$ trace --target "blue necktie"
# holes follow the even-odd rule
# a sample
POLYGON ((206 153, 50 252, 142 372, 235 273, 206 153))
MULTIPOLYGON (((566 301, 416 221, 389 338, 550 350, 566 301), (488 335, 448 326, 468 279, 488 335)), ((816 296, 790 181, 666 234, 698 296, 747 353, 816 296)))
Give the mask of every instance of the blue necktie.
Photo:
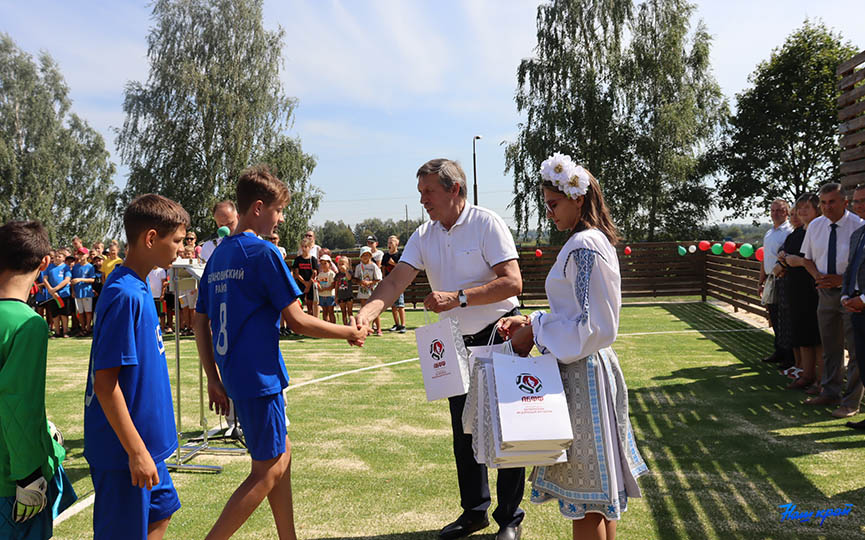
POLYGON ((827 274, 836 274, 837 242, 837 237, 836 230, 838 225, 834 223, 830 225, 831 229, 829 240, 827 260, 827 274))

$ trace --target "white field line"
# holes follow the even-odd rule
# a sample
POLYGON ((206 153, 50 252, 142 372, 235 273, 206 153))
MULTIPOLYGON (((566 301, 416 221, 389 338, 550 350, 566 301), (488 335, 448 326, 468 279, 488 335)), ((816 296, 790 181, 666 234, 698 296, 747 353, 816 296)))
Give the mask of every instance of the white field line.
MULTIPOLYGON (((74 516, 93 504, 95 499, 95 494, 91 494, 84 499, 79 501, 67 509, 55 518, 53 522, 54 526, 55 526, 74 516)), ((47 507, 45 510, 50 511, 47 507)))
POLYGON ((308 385, 321 382, 348 375, 361 372, 400 364, 419 360, 418 357, 411 358, 382 364, 374 365, 334 374, 324 377, 308 381, 294 385, 290 385, 287 389, 289 391, 308 385))
MULTIPOLYGON (((289 386, 287 390, 291 391, 307 385, 318 383, 348 375, 419 360, 417 357, 402 360, 360 368, 334 374, 324 377, 289 386)), ((706 333, 723 333, 763 331, 769 327, 761 327, 759 328, 716 330, 683 330, 665 331, 626 333, 617 334, 620 337, 639 336, 663 334, 706 333)), ((59 515, 54 521, 55 526, 77 514, 93 504, 95 495, 93 494, 78 502, 59 515)))

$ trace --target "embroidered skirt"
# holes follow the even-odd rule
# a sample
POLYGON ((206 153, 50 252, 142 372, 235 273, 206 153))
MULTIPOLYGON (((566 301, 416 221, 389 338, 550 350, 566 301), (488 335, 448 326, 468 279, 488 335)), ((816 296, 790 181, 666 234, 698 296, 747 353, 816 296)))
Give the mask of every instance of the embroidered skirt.
POLYGON ((619 519, 627 507, 627 498, 642 496, 636 478, 649 472, 637 449, 628 415, 627 390, 616 355, 611 348, 607 348, 571 364, 559 365, 572 423, 574 441, 567 452, 568 462, 549 466, 535 467, 530 478, 532 485, 531 499, 535 504, 557 499, 562 514, 569 519, 582 519, 587 512, 601 513, 606 519, 619 519))

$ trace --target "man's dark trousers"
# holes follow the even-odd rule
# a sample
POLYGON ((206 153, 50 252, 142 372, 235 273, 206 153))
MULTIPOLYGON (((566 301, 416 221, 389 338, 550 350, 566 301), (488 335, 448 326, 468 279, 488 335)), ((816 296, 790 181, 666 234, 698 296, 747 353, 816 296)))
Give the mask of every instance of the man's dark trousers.
MULTIPOLYGON (((453 445, 462 507, 472 520, 479 519, 485 514, 491 503, 487 467, 476 462, 472 446, 472 436, 464 433, 462 419, 466 394, 449 398, 453 435, 453 445)), ((525 478, 525 468, 499 469, 496 484, 498 506, 491 516, 501 527, 516 526, 523 520, 525 513, 519 506, 524 494, 525 478)), ((478 333, 471 336, 464 336, 465 346, 484 346, 488 344, 491 333, 495 333, 495 323, 478 333)), ((504 341, 496 333, 494 344, 504 341)), ((510 315, 519 314, 515 309, 510 315)))

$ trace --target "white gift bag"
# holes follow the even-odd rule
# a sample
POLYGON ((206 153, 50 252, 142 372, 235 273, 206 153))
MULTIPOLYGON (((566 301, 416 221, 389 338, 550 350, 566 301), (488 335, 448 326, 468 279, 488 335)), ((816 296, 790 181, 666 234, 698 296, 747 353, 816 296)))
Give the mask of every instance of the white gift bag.
POLYGON ((466 403, 464 407, 462 421, 465 434, 472 434, 473 430, 472 425, 477 423, 478 415, 477 410, 479 393, 486 396, 486 391, 484 385, 478 386, 479 377, 483 377, 481 373, 474 368, 477 360, 486 360, 491 362, 493 352, 498 352, 502 354, 514 355, 511 342, 507 341, 499 344, 492 345, 495 335, 493 332, 490 337, 489 343, 485 346, 479 346, 467 347, 469 354, 469 364, 470 382, 467 394, 466 403))
POLYGON ((416 329, 415 334, 426 394, 428 401, 436 400, 466 394, 469 386, 468 354, 457 321, 446 317, 437 322, 416 329))
POLYGON ((478 410, 478 420, 476 432, 473 436, 473 447, 477 461, 484 464, 493 469, 550 465, 566 461, 566 451, 559 449, 544 451, 515 451, 501 450, 497 401, 494 379, 493 367, 491 359, 479 359, 476 365, 479 384, 483 389, 480 393, 482 402, 478 410))
POLYGON ((523 358, 493 353, 493 366, 498 422, 498 426, 501 450, 526 452, 537 451, 560 451, 570 446, 573 439, 571 423, 557 360, 551 355, 523 358))

